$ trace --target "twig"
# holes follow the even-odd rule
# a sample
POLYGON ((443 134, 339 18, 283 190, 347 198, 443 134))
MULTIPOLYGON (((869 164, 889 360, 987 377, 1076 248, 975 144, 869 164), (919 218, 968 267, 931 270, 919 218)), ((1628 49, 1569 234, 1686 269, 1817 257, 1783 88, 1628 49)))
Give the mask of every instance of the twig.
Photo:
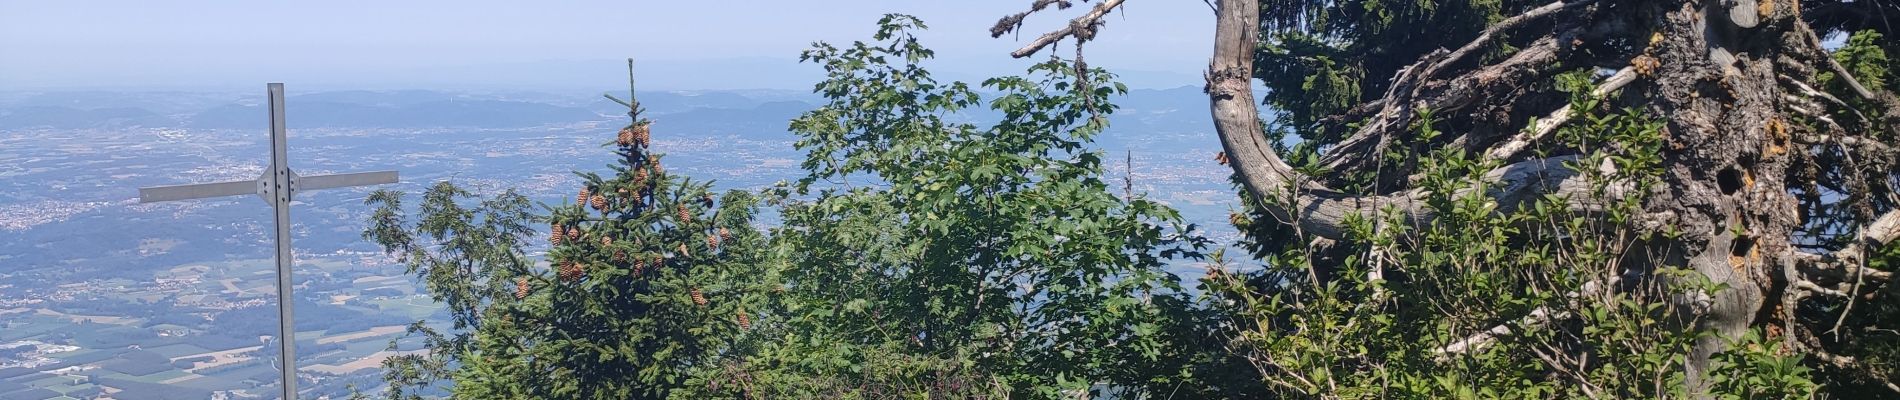
POLYGON ((1822 287, 1810 281, 1803 280, 1799 280, 1792 283, 1792 286, 1802 290, 1814 293, 1846 298, 1850 298, 1853 296, 1846 292, 1834 289, 1830 289, 1822 287))
POLYGON ((1786 75, 1777 75, 1782 81, 1798 89, 1805 95, 1826 100, 1838 106, 1851 112, 1864 121, 1869 121, 1869 119, 1857 109, 1837 97, 1822 91, 1816 89, 1800 81, 1786 75))
MULTIPOLYGON (((1082 43, 1093 38, 1096 30, 1102 23, 1099 19, 1110 11, 1121 6, 1126 0, 1107 0, 1097 4, 1088 13, 1071 20, 1064 28, 1046 33, 1033 40, 1028 44, 1010 54, 1015 58, 1022 58, 1032 55, 1064 38, 1073 37, 1082 43)), ((1067 1, 1038 0, 1030 11, 1006 17, 990 30, 994 38, 1020 27, 1022 18, 1045 7, 1052 2, 1058 4, 1059 8, 1066 8, 1067 1)))

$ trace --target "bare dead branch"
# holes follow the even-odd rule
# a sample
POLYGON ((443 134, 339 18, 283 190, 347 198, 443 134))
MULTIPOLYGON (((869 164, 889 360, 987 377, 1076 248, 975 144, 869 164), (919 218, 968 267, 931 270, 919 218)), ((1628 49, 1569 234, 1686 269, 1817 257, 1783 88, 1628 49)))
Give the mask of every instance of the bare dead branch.
POLYGON ((1024 19, 1031 14, 1042 11, 1051 5, 1055 5, 1059 9, 1066 9, 1072 6, 1071 2, 1064 0, 1035 0, 1032 4, 1029 10, 1001 18, 990 30, 993 39, 1014 31, 1020 28, 1024 19))
MULTIPOLYGON (((1570 105, 1564 105, 1517 135, 1493 147, 1485 153, 1485 158, 1499 160, 1509 160, 1517 157, 1531 145, 1548 137, 1575 115, 1570 105)), ((1636 80, 1637 75, 1632 67, 1625 67, 1603 81, 1591 92, 1591 96, 1600 98, 1618 90, 1636 80)))
MULTIPOLYGON (((1494 343, 1500 338, 1514 334, 1513 326, 1545 328, 1552 322, 1571 318, 1570 310, 1558 311, 1547 305, 1535 309, 1526 315, 1514 321, 1504 323, 1434 350, 1434 357, 1440 361, 1446 361, 1450 356, 1478 351, 1494 343)), ((1618 276, 1604 280, 1587 282, 1576 291, 1564 295, 1574 308, 1577 299, 1598 297, 1606 287, 1618 284, 1622 279, 1618 276)))
POLYGON ((1777 75, 1782 82, 1799 90, 1801 94, 1809 97, 1826 100, 1837 107, 1851 112, 1862 120, 1867 122, 1868 118, 1857 109, 1837 97, 1817 89, 1792 77, 1785 75, 1777 75))
POLYGON ((1561 45, 1555 37, 1548 36, 1535 41, 1505 60, 1445 80, 1421 82, 1418 87, 1409 89, 1410 93, 1393 93, 1399 97, 1390 96, 1379 112, 1370 116, 1354 134, 1335 145, 1320 161, 1323 167, 1333 170, 1362 167, 1381 156, 1375 145, 1388 136, 1399 134, 1410 128, 1411 116, 1415 110, 1428 109, 1435 111, 1445 111, 1461 109, 1484 98, 1486 94, 1519 86, 1524 82, 1546 75, 1559 66, 1561 45))
POLYGON ((1859 276, 1872 281, 1883 282, 1891 280, 1892 276, 1891 272, 1862 267, 1857 263, 1837 258, 1802 252, 1797 252, 1793 256, 1797 261, 1804 276, 1812 278, 1818 277, 1830 279, 1836 281, 1850 281, 1859 276))
POLYGON ((1879 245, 1888 245, 1900 238, 1900 210, 1889 211, 1889 212, 1878 218, 1864 228, 1862 234, 1865 239, 1879 245))
POLYGON ((1433 78, 1439 73, 1468 56, 1481 50, 1499 37, 1500 33, 1552 15, 1569 7, 1592 3, 1590 0, 1576 1, 1567 1, 1559 0, 1527 11, 1498 22, 1487 28, 1476 38, 1414 76, 1415 80, 1428 80, 1433 78))
POLYGON ((1804 280, 1798 280, 1792 283, 1793 287, 1813 293, 1845 298, 1853 297, 1847 292, 1835 289, 1824 288, 1810 281, 1804 280))
MULTIPOLYGON (((1846 146, 1862 148, 1876 154, 1889 155, 1900 154, 1900 148, 1896 148, 1889 144, 1860 137, 1825 134, 1816 134, 1814 135, 1798 135, 1794 137, 1795 142, 1808 145, 1831 144, 1838 144, 1846 146)), ((1830 129, 1841 129, 1833 121, 1822 116, 1818 120, 1830 125, 1830 129)))
MULTIPOLYGON (((1080 43, 1093 39, 1094 35, 1102 24, 1101 18, 1123 4, 1126 0, 1105 0, 1095 6, 1087 13, 1073 19, 1063 28, 1043 34, 1017 50, 1011 52, 1012 57, 1019 58, 1027 57, 1065 38, 1073 37, 1080 43)), ((1020 28, 1023 19, 1028 15, 1042 10, 1051 4, 1057 5, 1059 9, 1067 9, 1070 3, 1062 0, 1037 0, 1029 11, 1004 17, 991 29, 992 37, 999 37, 1020 28)))

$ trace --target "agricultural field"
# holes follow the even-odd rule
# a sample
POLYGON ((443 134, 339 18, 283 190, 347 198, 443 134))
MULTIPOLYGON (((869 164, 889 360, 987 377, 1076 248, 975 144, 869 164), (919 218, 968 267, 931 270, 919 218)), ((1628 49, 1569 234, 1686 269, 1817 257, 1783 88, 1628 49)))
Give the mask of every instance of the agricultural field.
MULTIPOLYGON (((269 260, 232 260, 161 268, 144 279, 117 277, 64 285, 53 291, 32 293, 32 299, 0 293, 0 334, 0 399, 81 399, 104 395, 117 399, 155 399, 271 396, 277 384, 275 277, 269 260)), ((440 312, 429 298, 417 294, 413 282, 401 275, 401 268, 352 258, 300 260, 297 281, 297 336, 301 386, 314 395, 347 393, 346 383, 375 377, 383 359, 416 352, 420 344, 404 339, 408 324, 440 312)))

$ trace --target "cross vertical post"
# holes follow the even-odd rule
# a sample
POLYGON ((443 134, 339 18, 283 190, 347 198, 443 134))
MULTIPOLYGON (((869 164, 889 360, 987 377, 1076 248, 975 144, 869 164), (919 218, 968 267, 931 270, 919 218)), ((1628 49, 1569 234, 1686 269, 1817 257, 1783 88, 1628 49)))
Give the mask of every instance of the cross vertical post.
POLYGON ((297 191, 392 183, 400 181, 396 171, 384 171, 299 177, 288 166, 284 95, 283 83, 268 83, 269 128, 271 148, 270 164, 259 178, 253 181, 238 181, 139 188, 141 203, 209 198, 247 194, 256 194, 272 206, 274 213, 278 301, 280 314, 278 339, 280 351, 283 399, 294 400, 297 392, 292 285, 292 269, 294 262, 291 249, 291 224, 288 212, 297 191))
POLYGON ((284 89, 282 83, 268 83, 268 104, 270 115, 271 154, 270 174, 272 188, 269 198, 274 210, 277 280, 280 316, 280 334, 279 338, 282 363, 282 379, 283 399, 294 400, 296 392, 295 342, 294 337, 292 283, 292 262, 289 211, 292 192, 290 172, 287 157, 287 137, 284 104, 284 89))

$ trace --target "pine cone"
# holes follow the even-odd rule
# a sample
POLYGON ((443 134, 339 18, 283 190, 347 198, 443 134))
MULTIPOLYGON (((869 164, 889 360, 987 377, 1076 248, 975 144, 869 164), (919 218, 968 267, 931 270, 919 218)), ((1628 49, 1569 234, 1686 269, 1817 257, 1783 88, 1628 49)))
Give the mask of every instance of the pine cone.
POLYGON ((677 252, 680 256, 684 257, 686 256, 690 256, 689 249, 684 243, 680 243, 677 248, 677 252))
POLYGON ((722 240, 731 240, 731 234, 729 230, 724 227, 720 227, 717 232, 718 237, 722 240))
POLYGON ((567 239, 576 240, 580 238, 583 234, 582 230, 578 227, 573 227, 566 230, 567 239))
POLYGON ((516 278, 516 286, 514 295, 517 300, 524 299, 530 292, 529 280, 526 276, 516 278))
POLYGON ((719 245, 721 240, 719 236, 715 235, 709 235, 706 240, 709 250, 716 251, 719 245))
POLYGON ((736 319, 738 324, 741 329, 749 329, 751 322, 747 313, 742 309, 737 312, 736 319))
POLYGON ((640 146, 645 147, 649 146, 651 137, 650 127, 650 123, 640 123, 631 128, 630 137, 631 141, 640 146))
POLYGON ((591 192, 588 188, 583 187, 579 191, 576 201, 576 204, 587 204, 591 196, 591 192))
POLYGON ((629 146, 633 144, 633 133, 631 127, 621 129, 617 134, 616 143, 621 146, 629 146))
POLYGON ((549 238, 550 244, 558 246, 562 243, 566 236, 564 226, 555 223, 551 228, 551 233, 549 238))
POLYGON ((598 195, 593 195, 591 198, 591 204, 597 211, 605 212, 607 207, 607 200, 604 196, 598 195))
POLYGON ((707 305, 709 302, 703 294, 698 288, 693 288, 690 292, 690 296, 692 300, 696 305, 703 306, 707 305))
POLYGON ((627 253, 623 250, 615 250, 613 257, 614 262, 625 262, 628 258, 627 253))
POLYGON ((637 187, 643 187, 649 175, 648 169, 641 168, 643 169, 638 169, 634 172, 633 181, 633 185, 637 187))
POLYGON ((642 259, 637 259, 633 262, 632 269, 633 273, 637 275, 637 274, 643 273, 647 265, 646 260, 642 259))
POLYGON ((682 204, 676 206, 678 220, 682 223, 687 223, 691 222, 692 216, 688 209, 682 204))
POLYGON ((564 282, 570 282, 579 279, 583 274, 582 266, 578 263, 572 261, 562 262, 557 272, 557 277, 564 282))
POLYGON ((612 246, 613 241, 611 237, 612 236, 602 235, 600 241, 600 242, 603 247, 607 247, 612 246))

